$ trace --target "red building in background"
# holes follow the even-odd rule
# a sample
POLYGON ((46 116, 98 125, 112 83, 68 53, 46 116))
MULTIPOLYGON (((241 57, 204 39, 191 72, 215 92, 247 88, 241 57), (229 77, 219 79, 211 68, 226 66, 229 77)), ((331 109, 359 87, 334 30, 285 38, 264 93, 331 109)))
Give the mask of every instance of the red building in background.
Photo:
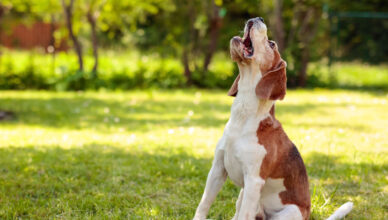
POLYGON ((1 45, 11 49, 24 49, 43 48, 46 52, 50 45, 56 45, 55 51, 67 51, 68 47, 65 40, 61 40, 59 45, 55 43, 55 39, 53 34, 57 26, 55 25, 41 22, 37 22, 31 25, 19 24, 12 27, 11 30, 6 30, 0 31, 0 43, 1 45))

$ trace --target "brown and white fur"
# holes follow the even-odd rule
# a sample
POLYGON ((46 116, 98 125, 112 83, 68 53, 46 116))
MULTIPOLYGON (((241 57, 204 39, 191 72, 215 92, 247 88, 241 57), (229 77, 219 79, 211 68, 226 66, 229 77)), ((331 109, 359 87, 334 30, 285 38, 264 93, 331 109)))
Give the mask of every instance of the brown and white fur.
MULTIPOLYGON (((286 92, 286 62, 282 60, 274 42, 267 39, 267 28, 262 18, 249 19, 246 25, 243 39, 234 36, 230 43, 230 50, 232 59, 237 62, 240 73, 233 84, 228 94, 236 97, 232 105, 230 118, 226 125, 223 135, 216 147, 214 160, 206 182, 206 186, 200 203, 196 211, 194 219, 205 219, 212 203, 228 176, 237 186, 242 187, 236 205, 236 212, 233 219, 282 219, 293 220, 308 219, 310 214, 310 197, 307 173, 302 159, 297 149, 287 136, 274 114, 274 104, 276 100, 282 100, 286 92)), ((332 220, 344 216, 350 211, 352 204, 346 204, 345 210, 335 216, 331 216, 332 220)))

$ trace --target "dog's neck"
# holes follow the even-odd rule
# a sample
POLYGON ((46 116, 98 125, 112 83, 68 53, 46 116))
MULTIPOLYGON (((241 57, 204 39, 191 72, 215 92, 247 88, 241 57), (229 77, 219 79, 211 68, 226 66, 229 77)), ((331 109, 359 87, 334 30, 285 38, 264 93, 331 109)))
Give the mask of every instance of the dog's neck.
MULTIPOLYGON (((263 100, 258 98, 256 94, 256 87, 262 77, 262 73, 258 65, 254 65, 238 64, 238 66, 240 73, 240 79, 238 83, 238 92, 235 100, 235 104, 240 107, 240 109, 249 114, 254 114, 258 116, 262 116, 266 115, 270 113, 271 109, 274 105, 274 101, 270 100, 263 100)), ((233 113, 233 107, 232 110, 233 113)))

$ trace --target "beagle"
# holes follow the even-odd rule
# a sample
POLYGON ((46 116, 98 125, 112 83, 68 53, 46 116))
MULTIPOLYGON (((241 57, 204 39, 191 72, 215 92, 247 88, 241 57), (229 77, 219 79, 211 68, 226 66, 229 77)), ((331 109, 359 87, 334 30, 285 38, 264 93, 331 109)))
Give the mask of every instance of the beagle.
MULTIPOLYGON (((238 186, 242 188, 236 203, 236 212, 233 219, 268 219, 305 220, 309 218, 311 205, 307 172, 303 161, 297 149, 285 133, 279 121, 275 117, 274 106, 275 100, 282 100, 286 93, 286 62, 281 59, 275 42, 267 39, 267 28, 262 18, 253 18, 246 22, 243 39, 237 36, 232 38, 230 42, 230 52, 232 60, 236 62, 240 72, 229 91, 228 95, 235 96, 231 109, 231 116, 225 127, 223 135, 216 147, 214 160, 206 182, 206 186, 200 203, 196 211, 194 219, 205 219, 211 205, 226 179, 228 177, 238 186)), ((352 209, 352 203, 346 203, 330 218, 334 219, 345 216, 352 209)))

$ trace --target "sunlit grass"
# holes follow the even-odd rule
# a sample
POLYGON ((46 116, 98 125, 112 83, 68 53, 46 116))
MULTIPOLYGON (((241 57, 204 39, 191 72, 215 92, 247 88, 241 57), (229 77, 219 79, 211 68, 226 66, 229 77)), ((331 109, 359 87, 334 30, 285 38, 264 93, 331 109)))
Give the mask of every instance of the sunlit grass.
POLYGON ((337 74, 337 80, 341 85, 345 85, 358 87, 367 86, 372 86, 387 87, 388 77, 388 65, 378 65, 374 66, 366 64, 346 63, 340 63, 335 66, 334 69, 339 69, 342 71, 337 74))
POLYGON ((311 85, 314 86, 315 84, 331 88, 347 88, 364 90, 367 89, 378 89, 388 91, 388 68, 387 64, 373 65, 357 62, 336 62, 330 67, 324 62, 316 62, 314 63, 310 63, 308 71, 309 79, 311 85))
MULTIPOLYGON (((221 137, 233 99, 227 96, 225 91, 196 90, 154 91, 150 90, 120 93, 104 92, 57 93, 47 92, 0 92, 0 109, 15 112, 15 119, 0 122, 0 219, 85 218, 191 219, 201 196, 217 140, 221 137)), ((305 161, 310 179, 310 190, 312 195, 313 219, 324 219, 344 202, 353 201, 356 205, 347 219, 386 219, 388 199, 388 137, 388 95, 384 93, 374 93, 320 90, 298 90, 288 92, 285 100, 277 103, 276 114, 290 137, 298 147, 305 161)), ((216 219, 230 219, 234 213, 234 204, 238 195, 238 189, 228 181, 212 206, 209 217, 216 219)))

